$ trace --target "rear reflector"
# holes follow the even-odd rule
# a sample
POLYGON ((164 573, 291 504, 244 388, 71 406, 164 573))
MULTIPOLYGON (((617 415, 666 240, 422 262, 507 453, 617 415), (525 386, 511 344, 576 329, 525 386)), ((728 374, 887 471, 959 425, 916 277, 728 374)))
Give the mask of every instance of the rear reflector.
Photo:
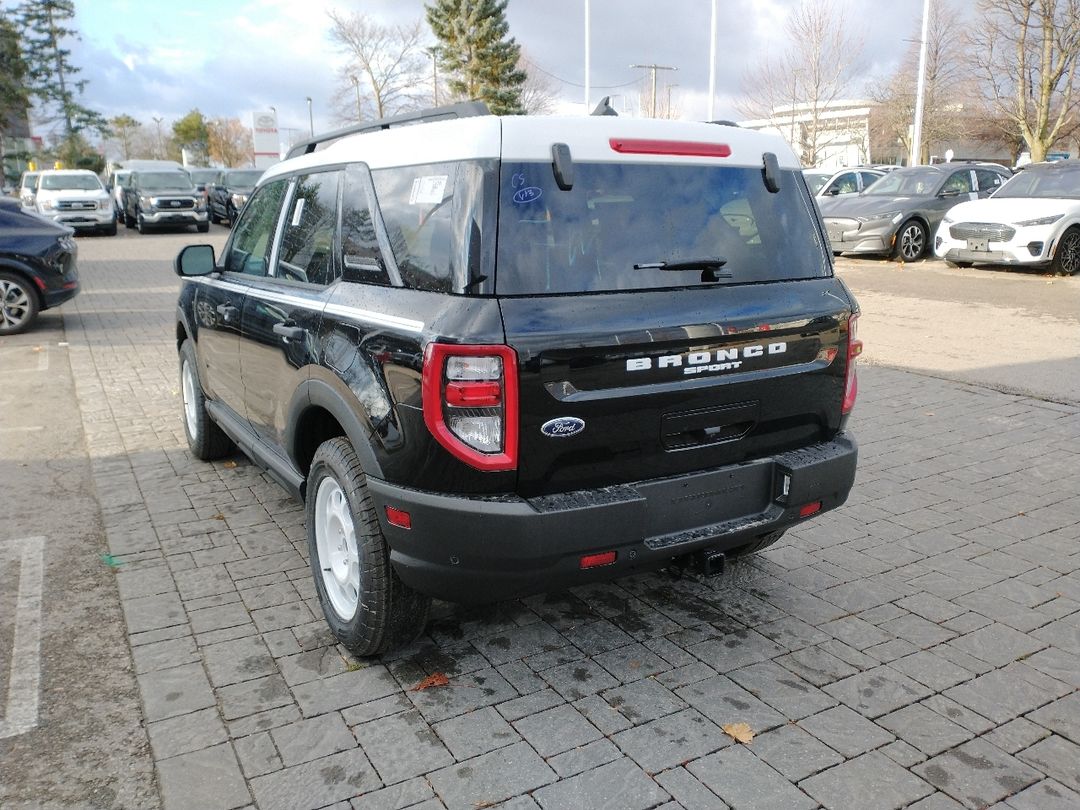
POLYGON ((799 517, 808 517, 820 511, 822 507, 822 501, 817 501, 803 505, 799 510, 799 517))
POLYGON ((616 550, 606 552, 582 556, 580 560, 580 569, 588 569, 613 564, 616 560, 617 554, 616 550))
POLYGON ((388 521, 391 525, 406 529, 411 529, 411 517, 409 513, 391 506, 386 506, 385 510, 388 521))
POLYGON ((627 154, 669 155, 703 157, 730 157, 731 149, 728 144, 716 143, 648 139, 623 139, 613 138, 609 140, 610 147, 616 152, 627 154))

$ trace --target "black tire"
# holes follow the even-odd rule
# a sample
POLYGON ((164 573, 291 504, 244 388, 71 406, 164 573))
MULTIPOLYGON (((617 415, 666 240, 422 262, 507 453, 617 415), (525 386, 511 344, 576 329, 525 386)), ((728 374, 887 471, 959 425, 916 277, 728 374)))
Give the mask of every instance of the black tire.
POLYGON ((103 230, 103 233, 108 236, 117 236, 117 224, 115 220, 103 230))
POLYGON ((1065 231, 1055 249, 1054 257, 1050 266, 1052 274, 1064 276, 1071 276, 1080 270, 1080 228, 1074 226, 1065 231))
POLYGON ((235 225, 235 223, 237 216, 237 211, 230 202, 226 208, 226 218, 228 221, 230 229, 235 225))
POLYGON ((139 234, 146 234, 149 229, 140 213, 137 217, 137 221, 136 226, 139 234))
POLYGON ((134 222, 132 218, 128 215, 126 209, 122 213, 123 222, 126 228, 130 229, 134 228, 134 222))
POLYGON ((197 227, 197 232, 202 233, 208 233, 210 226, 209 222, 204 223, 196 223, 197 227))
POLYGON ((205 407, 206 401, 199 380, 194 349, 191 340, 185 340, 180 349, 179 359, 180 367, 180 387, 182 403, 182 417, 187 443, 193 455, 200 460, 208 461, 220 458, 232 453, 234 449, 233 442, 210 417, 205 407), (190 372, 191 379, 185 382, 185 375, 190 372), (187 411, 190 397, 191 412, 187 411))
POLYGON ((40 306, 37 293, 32 284, 21 276, 13 272, 0 270, 0 335, 13 335, 25 331, 34 323, 40 310, 40 306))
POLYGON ((926 227, 919 220, 911 219, 904 222, 898 230, 896 236, 896 241, 894 249, 894 257, 904 262, 914 262, 921 258, 926 251, 928 240, 926 227))
MULTIPOLYGON (((377 655, 412 641, 422 632, 427 622, 432 599, 413 590, 399 579, 390 562, 388 545, 382 533, 374 505, 366 486, 366 478, 353 448, 347 439, 340 437, 323 442, 314 455, 307 481, 305 512, 310 561, 317 594, 329 627, 340 642, 357 657, 377 655), (325 573, 330 573, 333 562, 320 560, 318 533, 321 525, 326 532, 326 521, 319 521, 318 511, 337 497, 340 492, 343 496, 354 539, 358 586, 354 601, 348 588, 344 586, 337 596, 352 604, 352 614, 337 608, 324 580, 325 573)), ((347 531, 341 548, 347 547, 347 531)))
POLYGON ((727 553, 729 557, 741 557, 759 552, 775 544, 784 534, 786 530, 781 530, 761 536, 754 540, 727 553))
POLYGON ((208 212, 209 222, 212 224, 217 224, 219 221, 219 219, 215 213, 212 206, 208 206, 208 212))

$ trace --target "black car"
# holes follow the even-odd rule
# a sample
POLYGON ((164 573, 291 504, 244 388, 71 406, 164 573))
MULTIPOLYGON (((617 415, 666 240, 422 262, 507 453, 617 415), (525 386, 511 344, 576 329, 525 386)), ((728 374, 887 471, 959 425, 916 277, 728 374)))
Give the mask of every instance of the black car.
POLYGON ((243 209, 220 258, 210 245, 188 245, 175 261, 183 280, 175 316, 184 422, 189 448, 200 459, 217 458, 238 446, 305 505, 310 563, 326 621, 345 646, 364 656, 409 640, 423 628, 431 597, 461 602, 489 601, 566 588, 672 565, 718 574, 726 557, 755 553, 778 541, 786 529, 842 504, 853 484, 858 448, 845 428, 856 398, 857 304, 833 269, 823 230, 791 149, 777 136, 713 124, 614 118, 546 119, 487 115, 484 106, 470 104, 367 123, 319 152, 314 138, 267 172, 243 209))
POLYGON ((208 186, 208 202, 210 221, 215 223, 225 221, 231 224, 234 223, 239 212, 243 207, 263 173, 263 169, 235 169, 223 171, 217 181, 208 186))
POLYGON ((41 217, 32 211, 21 207, 18 200, 0 199, 0 335, 16 334, 29 328, 41 310, 52 308, 74 297, 80 289, 76 264, 77 248, 71 228, 41 217))
POLYGON ((140 233, 146 233, 151 227, 196 225, 198 232, 208 232, 209 225, 205 200, 202 193, 197 190, 189 174, 182 170, 150 170, 146 171, 133 171, 123 191, 123 220, 127 228, 137 227, 140 233))

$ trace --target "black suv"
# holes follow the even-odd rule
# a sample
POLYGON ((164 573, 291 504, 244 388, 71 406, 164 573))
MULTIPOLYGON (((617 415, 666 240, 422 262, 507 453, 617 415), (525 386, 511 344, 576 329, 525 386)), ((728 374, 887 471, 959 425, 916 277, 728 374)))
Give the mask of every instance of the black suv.
POLYGON ((263 169, 236 169, 221 172, 220 176, 207 187, 209 214, 211 223, 227 222, 231 225, 235 223, 239 211, 243 208, 263 173, 263 169))
POLYGON ((844 428, 855 399, 856 302, 832 270, 827 238, 794 156, 779 138, 732 127, 599 116, 578 119, 490 116, 481 105, 462 105, 365 125, 296 146, 287 161, 269 169, 242 212, 220 259, 208 245, 186 247, 175 260, 182 283, 176 322, 186 434, 193 453, 202 460, 220 457, 236 445, 305 503, 311 565, 326 619, 342 643, 359 655, 374 654, 411 638, 423 628, 431 596, 456 601, 490 601, 602 580, 680 562, 714 573, 727 555, 750 553, 774 543, 787 527, 843 503, 854 481, 857 447, 844 428))

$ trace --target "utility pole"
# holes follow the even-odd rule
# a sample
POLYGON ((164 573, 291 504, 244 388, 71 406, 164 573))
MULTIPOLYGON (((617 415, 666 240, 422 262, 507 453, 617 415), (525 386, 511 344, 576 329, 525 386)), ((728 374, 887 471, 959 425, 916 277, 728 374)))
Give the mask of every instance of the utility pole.
POLYGON ((631 68, 637 68, 649 70, 651 74, 651 117, 656 119, 657 108, 656 104, 657 100, 656 89, 657 91, 657 71, 661 70, 678 71, 677 67, 657 65, 658 64, 631 64, 631 68))
POLYGON ((585 86, 584 90, 585 96, 585 112, 587 115, 590 111, 591 82, 590 79, 590 0, 585 0, 585 86))
POLYGON ((672 88, 680 85, 677 84, 666 84, 666 107, 664 111, 665 117, 670 119, 673 118, 672 97, 672 88))
POLYGON ((314 137, 313 112, 312 105, 312 97, 306 97, 309 115, 309 128, 311 137, 314 137))
POLYGON ((155 157, 159 159, 163 157, 163 148, 161 126, 163 119, 162 117, 155 116, 151 118, 156 123, 156 129, 157 139, 156 144, 155 157))
POLYGON ((930 0, 924 0, 923 16, 921 34, 920 54, 915 113, 911 151, 909 162, 909 166, 915 166, 920 164, 921 154, 922 129, 924 108, 925 79, 928 39, 928 28, 930 12, 930 0))

